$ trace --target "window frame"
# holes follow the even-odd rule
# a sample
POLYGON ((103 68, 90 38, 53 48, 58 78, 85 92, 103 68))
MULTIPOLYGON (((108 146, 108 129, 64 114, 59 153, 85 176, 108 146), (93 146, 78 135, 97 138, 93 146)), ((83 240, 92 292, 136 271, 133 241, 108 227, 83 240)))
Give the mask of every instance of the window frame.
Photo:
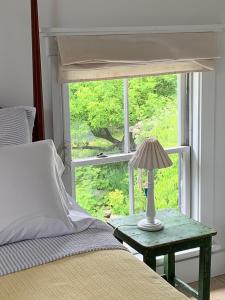
MULTIPOLYGON (((189 96, 187 92, 187 86, 188 82, 186 73, 178 76, 178 88, 177 92, 178 102, 178 129, 178 137, 179 145, 171 148, 167 148, 166 151, 169 154, 173 154, 177 153, 179 156, 179 204, 181 212, 190 216, 191 210, 190 196, 191 194, 191 185, 190 172, 191 164, 190 153, 191 149, 189 143, 189 96)), ((101 159, 94 157, 90 157, 79 159, 72 159, 71 152, 70 127, 69 94, 68 90, 69 90, 68 84, 63 84, 62 87, 63 106, 64 120, 64 141, 66 144, 65 160, 70 169, 70 189, 76 202, 76 191, 75 187, 76 183, 76 168, 81 166, 100 165, 121 162, 128 162, 135 152, 130 152, 129 131, 129 102, 128 79, 124 78, 123 81, 123 96, 124 124, 124 153, 113 154, 101 159)), ((130 214, 134 214, 135 210, 134 187, 134 170, 128 165, 129 185, 129 210, 130 214)))
POLYGON ((190 93, 192 117, 191 122, 191 134, 190 132, 191 140, 190 142, 191 148, 191 216, 195 219, 210 227, 215 227, 215 217, 214 213, 215 209, 215 120, 216 98, 216 74, 214 70, 209 72, 197 73, 192 73, 190 80, 190 93))
MULTIPOLYGON (((193 82, 190 82, 190 122, 192 125, 189 130, 190 132, 190 137, 197 136, 194 145, 192 138, 190 141, 190 148, 191 166, 190 170, 191 178, 190 204, 191 212, 191 216, 207 225, 214 228, 216 224, 215 208, 216 204, 215 199, 216 194, 215 187, 215 169, 216 165, 215 160, 216 151, 215 146, 215 121, 218 84, 218 68, 216 67, 215 71, 200 73, 197 75, 203 78, 197 83, 199 86, 199 95, 193 97, 192 86, 193 82), (193 122, 193 115, 197 116, 195 122, 193 122), (206 166, 210 169, 210 174, 207 173, 206 166), (196 194, 196 190, 201 190, 202 192, 196 194), (194 172, 195 168, 198 172, 194 172), (198 112, 196 110, 197 106, 198 112)), ((54 37, 65 32, 70 35, 77 34, 82 34, 88 30, 84 30, 78 31, 74 29, 66 32, 65 29, 60 30, 52 28, 47 31, 43 29, 41 43, 44 63, 43 65, 44 87, 45 109, 47 137, 53 139, 58 150, 58 145, 64 145, 65 152, 64 161, 66 170, 63 177, 63 181, 66 187, 67 192, 72 196, 72 182, 73 172, 71 172, 71 157, 69 144, 70 142, 70 128, 69 123, 70 123, 68 111, 69 99, 64 93, 68 94, 68 88, 58 82, 58 51, 54 37)), ((177 28, 157 28, 159 32, 190 31, 194 32, 200 30, 195 26, 188 26, 181 28, 178 25, 177 28)), ((182 253, 178 254, 179 261, 184 261, 188 259, 187 268, 191 261, 194 267, 195 262, 190 260, 198 254, 198 251, 191 251, 187 253, 182 253)), ((219 244, 213 245, 213 253, 217 252, 221 250, 220 242, 221 236, 215 239, 219 244)), ((130 28, 129 33, 137 32, 142 33, 144 28, 130 28)), ((212 26, 202 25, 200 29, 206 31, 212 30, 212 26)), ((187 274, 183 272, 187 279, 194 282, 187 274)), ((213 31, 220 31, 217 25, 215 25, 213 31)), ((152 32, 157 29, 149 27, 148 32, 152 32)), ((122 28, 118 28, 121 33, 122 28)), ((221 253, 220 257, 224 257, 221 253)))

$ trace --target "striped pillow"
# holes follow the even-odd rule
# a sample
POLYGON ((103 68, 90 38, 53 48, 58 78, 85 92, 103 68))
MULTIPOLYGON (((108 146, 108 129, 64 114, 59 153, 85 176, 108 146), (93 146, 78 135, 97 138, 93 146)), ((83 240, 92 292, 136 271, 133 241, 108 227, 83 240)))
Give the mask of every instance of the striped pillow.
POLYGON ((10 145, 24 144, 32 142, 32 134, 35 111, 31 109, 25 109, 25 107, 12 107, 10 108, 6 108, 0 109, 0 147, 10 145))
POLYGON ((21 109, 21 108, 25 109, 27 117, 29 127, 30 135, 31 143, 32 141, 32 137, 34 124, 36 112, 36 108, 27 106, 19 106, 14 108, 18 109, 16 108, 21 109))

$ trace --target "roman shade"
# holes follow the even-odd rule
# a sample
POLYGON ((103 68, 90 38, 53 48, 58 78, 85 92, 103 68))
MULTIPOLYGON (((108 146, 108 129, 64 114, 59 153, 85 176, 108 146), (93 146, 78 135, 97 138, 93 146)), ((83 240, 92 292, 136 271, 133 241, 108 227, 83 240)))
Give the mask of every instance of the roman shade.
POLYGON ((58 36, 57 39, 60 57, 59 72, 59 78, 60 82, 71 82, 118 78, 165 74, 170 73, 174 73, 191 72, 213 70, 216 58, 218 58, 217 41, 216 33, 212 32, 204 32, 202 33, 179 33, 137 34, 94 35, 74 36, 58 36))

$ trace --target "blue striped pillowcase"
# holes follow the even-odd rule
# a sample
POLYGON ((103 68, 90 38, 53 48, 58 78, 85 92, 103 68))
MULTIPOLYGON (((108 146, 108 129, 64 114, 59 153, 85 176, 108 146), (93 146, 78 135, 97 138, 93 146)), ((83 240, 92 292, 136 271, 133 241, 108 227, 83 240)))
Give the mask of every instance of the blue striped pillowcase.
POLYGON ((35 113, 35 108, 31 107, 24 107, 16 107, 4 108, 0 109, 0 147, 5 146, 11 145, 26 144, 32 142, 32 135, 34 123, 35 113))

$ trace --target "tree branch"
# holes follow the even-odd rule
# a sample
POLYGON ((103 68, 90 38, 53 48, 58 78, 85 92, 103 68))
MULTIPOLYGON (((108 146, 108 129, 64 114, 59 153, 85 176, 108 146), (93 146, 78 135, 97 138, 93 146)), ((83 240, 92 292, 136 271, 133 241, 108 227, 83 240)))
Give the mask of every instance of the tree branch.
POLYGON ((79 149, 82 150, 94 150, 105 151, 109 151, 114 149, 114 146, 107 147, 93 146, 86 145, 84 146, 72 146, 72 149, 75 150, 79 149))
MULTIPOLYGON (((108 128, 102 128, 100 129, 91 129, 91 131, 95 137, 104 139, 112 143, 112 146, 107 147, 95 146, 86 145, 80 146, 72 146, 73 151, 74 150, 78 149, 83 150, 94 150, 96 149, 103 152, 113 150, 114 148, 118 148, 119 150, 123 151, 124 147, 124 136, 121 141, 113 137, 110 132, 108 128)), ((135 150, 135 142, 132 134, 130 131, 130 143, 132 151, 134 148, 135 150)))
POLYGON ((94 135, 94 136, 105 139, 111 142, 112 144, 117 145, 115 144, 120 144, 121 142, 113 137, 110 132, 108 128, 102 128, 100 129, 96 129, 98 130, 93 129, 91 130, 94 135))

